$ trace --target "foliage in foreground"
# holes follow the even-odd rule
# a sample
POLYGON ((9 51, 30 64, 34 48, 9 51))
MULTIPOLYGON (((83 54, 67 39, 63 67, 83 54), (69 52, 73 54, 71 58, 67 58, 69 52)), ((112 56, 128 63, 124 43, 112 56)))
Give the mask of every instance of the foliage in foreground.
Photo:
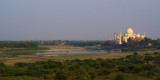
POLYGON ((6 80, 10 79, 15 80, 25 80, 23 79, 30 80, 76 80, 136 80, 144 79, 147 80, 158 80, 160 79, 159 74, 160 76, 160 57, 159 53, 154 53, 154 55, 151 55, 147 54, 144 56, 140 56, 136 53, 135 53, 132 55, 126 56, 125 58, 113 59, 108 59, 104 60, 102 59, 98 59, 94 60, 90 59, 81 60, 77 59, 69 61, 70 60, 64 61, 66 62, 50 61, 52 60, 46 61, 40 61, 33 63, 17 63, 13 66, 7 66, 2 63, 0 65, 0 79, 2 80, 6 80))

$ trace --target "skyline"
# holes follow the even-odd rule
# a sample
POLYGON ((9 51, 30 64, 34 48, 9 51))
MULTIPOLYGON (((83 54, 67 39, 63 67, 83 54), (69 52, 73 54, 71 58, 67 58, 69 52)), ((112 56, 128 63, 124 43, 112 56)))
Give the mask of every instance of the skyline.
POLYGON ((108 38, 114 39, 113 38, 114 32, 120 32, 125 33, 126 30, 130 25, 135 32, 136 33, 141 32, 145 32, 147 37, 152 38, 156 38, 154 39, 160 38, 160 22, 159 24, 160 18, 160 11, 159 9, 160 5, 160 1, 158 0, 150 1, 152 0, 140 0, 142 1, 136 0, 128 1, 124 0, 118 1, 120 0, 100 0, 102 1, 94 0, 83 0, 79 1, 71 0, 64 1, 54 0, 55 1, 49 0, 44 1, 42 0, 26 0, 28 1, 23 0, 19 1, 20 0, 9 1, 5 0, 1 0, 0 3, 0 40, 108 40, 108 38))

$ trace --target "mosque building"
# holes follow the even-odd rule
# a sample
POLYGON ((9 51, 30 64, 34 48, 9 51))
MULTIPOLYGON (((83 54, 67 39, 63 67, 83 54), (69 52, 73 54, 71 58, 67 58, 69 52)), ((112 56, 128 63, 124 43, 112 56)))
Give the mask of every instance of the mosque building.
POLYGON ((132 28, 130 26, 123 35, 120 31, 119 35, 117 35, 116 31, 114 35, 114 40, 116 44, 128 43, 127 42, 129 41, 127 41, 130 37, 133 41, 137 41, 138 42, 145 39, 145 33, 144 31, 143 35, 140 35, 139 31, 136 35, 134 32, 132 28))

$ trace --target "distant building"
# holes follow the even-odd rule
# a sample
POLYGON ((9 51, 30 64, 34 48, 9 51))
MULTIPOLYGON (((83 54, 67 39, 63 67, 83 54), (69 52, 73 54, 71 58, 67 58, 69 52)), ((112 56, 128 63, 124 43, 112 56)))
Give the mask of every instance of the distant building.
POLYGON ((130 26, 123 35, 120 31, 119 35, 118 36, 116 32, 115 31, 114 38, 115 43, 120 44, 129 42, 127 40, 130 38, 134 41, 140 42, 138 41, 144 40, 145 36, 146 36, 144 31, 143 35, 140 35, 139 31, 136 35, 134 32, 132 28, 130 26))

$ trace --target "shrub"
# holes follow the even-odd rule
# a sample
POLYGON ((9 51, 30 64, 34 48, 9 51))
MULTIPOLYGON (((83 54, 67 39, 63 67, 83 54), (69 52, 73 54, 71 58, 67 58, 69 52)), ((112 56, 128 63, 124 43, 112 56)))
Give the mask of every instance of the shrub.
POLYGON ((144 54, 147 55, 151 55, 148 53, 144 54))
POLYGON ((65 73, 61 72, 57 72, 56 75, 55 79, 58 80, 67 80, 67 75, 65 73))
POLYGON ((154 52, 154 55, 158 55, 158 52, 154 52))
POLYGON ((127 71, 127 67, 125 66, 120 66, 118 67, 119 71, 125 72, 126 69, 127 71))
POLYGON ((20 63, 15 63, 16 66, 23 67, 27 66, 29 63, 24 63, 18 62, 20 63))
POLYGON ((156 78, 158 79, 154 79, 156 80, 160 80, 160 77, 156 78))
POLYGON ((99 73, 100 77, 102 75, 106 75, 110 74, 110 71, 107 69, 101 69, 101 71, 99 73))
POLYGON ((160 64, 160 55, 154 58, 155 62, 155 63, 160 64))
POLYGON ((150 77, 154 76, 155 73, 153 71, 149 71, 147 74, 147 77, 150 77))
POLYGON ((135 55, 135 56, 139 54, 136 52, 134 52, 133 55, 135 55))
POLYGON ((117 74, 114 80, 126 80, 124 76, 121 74, 117 74))
POLYGON ((126 58, 131 58, 133 56, 131 55, 127 55, 126 58))
POLYGON ((4 63, 0 63, 0 67, 3 66, 5 66, 4 63))
POLYGON ((154 66, 152 65, 145 65, 143 68, 144 70, 148 70, 149 71, 153 70, 154 66))
POLYGON ((144 59, 148 64, 148 62, 153 60, 153 57, 151 56, 145 56, 145 59, 144 59))

